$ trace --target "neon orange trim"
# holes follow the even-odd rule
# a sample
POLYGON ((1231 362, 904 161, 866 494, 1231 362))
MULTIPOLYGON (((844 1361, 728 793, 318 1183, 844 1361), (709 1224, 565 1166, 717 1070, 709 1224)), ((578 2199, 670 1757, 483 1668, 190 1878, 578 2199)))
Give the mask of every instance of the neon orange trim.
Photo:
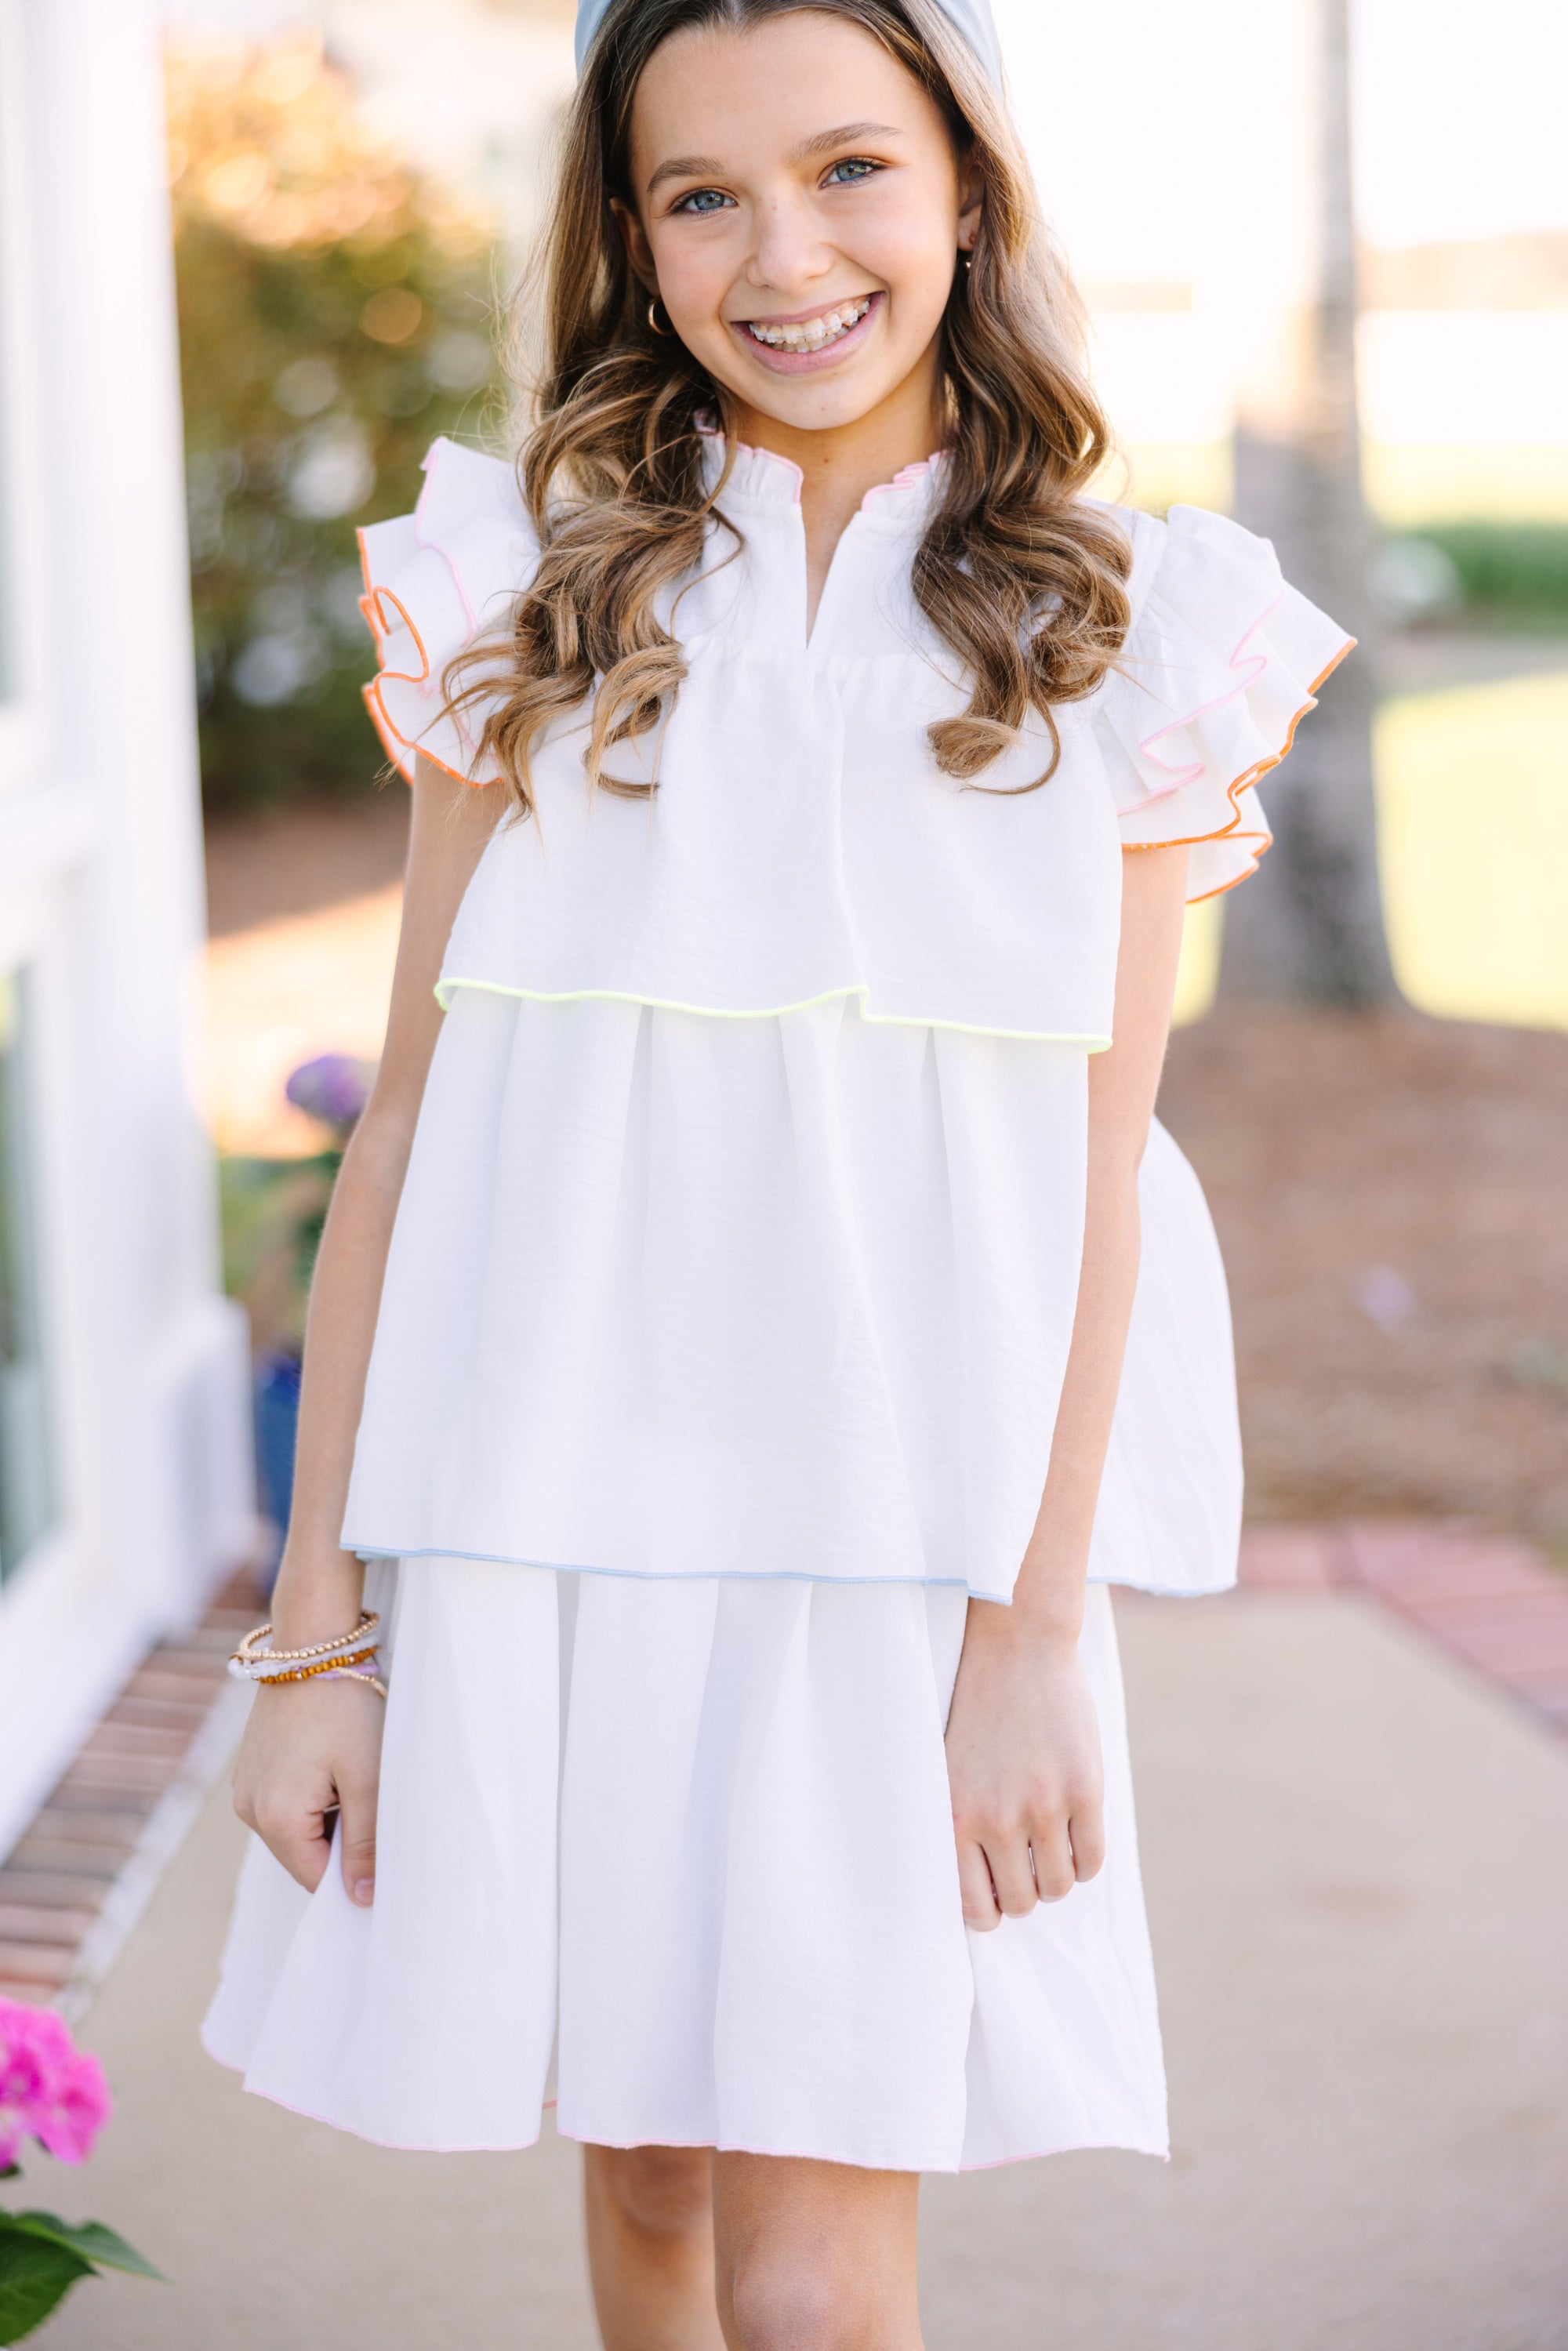
POLYGON ((429 684, 432 674, 428 653, 413 618, 395 593, 390 588, 374 587, 368 601, 376 609, 372 625, 381 638, 390 635, 391 632, 381 611, 382 599, 390 603, 408 630, 423 665, 418 674, 383 669, 383 679, 392 682, 406 682, 423 689, 429 684))
POLYGON ((1301 720, 1315 707, 1318 690, 1359 642, 1349 637, 1309 687, 1307 699, 1293 715, 1282 747, 1277 753, 1260 761, 1226 787, 1233 813, 1228 823, 1203 835, 1122 843, 1124 853, 1176 846, 1194 846, 1222 840, 1233 840, 1239 848, 1243 842, 1256 842, 1248 869, 1231 881, 1186 902, 1195 904, 1224 893, 1251 875, 1274 840, 1270 831, 1239 831, 1241 821, 1240 798, 1269 772, 1282 763, 1291 751, 1301 720))
POLYGON ((370 718, 389 760, 411 788, 413 780, 413 764, 407 748, 392 730, 381 707, 379 697, 371 684, 366 684, 361 690, 370 718))
POLYGON ((476 777, 450 766, 429 749, 423 741, 403 736, 392 721, 382 702, 379 679, 367 683, 361 690, 373 725, 390 758, 411 784, 413 778, 401 753, 421 758, 455 780, 476 789, 484 788, 488 779, 476 777))
MULTIPOLYGON (((380 674, 362 687, 362 695, 387 754, 411 784, 413 778, 393 745, 423 758, 445 774, 475 789, 482 789, 484 781, 443 761, 419 739, 405 737, 391 718, 382 695, 385 682, 408 683, 424 692, 433 677, 429 656, 419 632, 405 606, 390 588, 371 586, 369 595, 361 601, 379 653, 391 631, 381 607, 383 597, 397 613, 411 635, 422 665, 419 674, 394 671, 383 665, 380 674)), ((361 566, 366 567, 363 534, 360 533, 361 566)))
POLYGON ((1314 695, 1349 654, 1357 645, 1359 641, 1353 637, 1347 637, 1343 645, 1315 679, 1310 683, 1309 692, 1314 695))
POLYGON ((1270 834, 1251 855, 1251 861, 1247 868, 1229 881, 1185 902, 1190 905, 1209 902, 1217 897, 1227 893, 1256 872, 1262 857, 1273 843, 1270 834))

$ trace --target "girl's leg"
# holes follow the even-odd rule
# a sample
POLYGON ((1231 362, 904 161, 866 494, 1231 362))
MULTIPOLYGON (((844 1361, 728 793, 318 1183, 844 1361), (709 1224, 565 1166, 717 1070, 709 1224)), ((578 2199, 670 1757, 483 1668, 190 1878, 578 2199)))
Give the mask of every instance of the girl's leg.
POLYGON ((590 2269, 596 2311, 605 2351, 724 2351, 716 2311, 711 2154, 708 2150, 652 2147, 624 2149, 585 2146, 585 2199, 590 2269))
POLYGON ((729 2152, 712 2159, 718 2308, 728 2351, 922 2351, 916 2286, 916 2218, 918 2175, 729 2152))

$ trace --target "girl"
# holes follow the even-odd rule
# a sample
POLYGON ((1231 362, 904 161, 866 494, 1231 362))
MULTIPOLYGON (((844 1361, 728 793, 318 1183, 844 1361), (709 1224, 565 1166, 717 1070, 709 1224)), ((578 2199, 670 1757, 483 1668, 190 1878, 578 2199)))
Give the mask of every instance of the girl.
POLYGON ((914 2346, 916 2175, 1095 2145, 1165 2151, 1164 2086, 1107 1581, 1207 1591, 1233 1576, 1240 1486, 1223 1280, 1197 1185, 1152 1118, 1186 901, 1242 878, 1269 840, 1254 791, 1347 641, 1281 581, 1269 547, 1191 508, 1161 524, 1088 497, 1108 436, 1078 360, 1073 300, 1036 217, 980 0, 588 0, 549 252, 545 384, 519 469, 438 443, 415 517, 366 532, 367 610, 382 661, 370 705, 414 793, 407 903, 384 1062, 339 1182, 312 1299, 294 1516, 235 1785, 252 1845, 208 2043, 267 2096, 392 2146, 489 2149, 530 2144, 553 2086, 559 2130, 587 2142, 588 2245, 609 2347, 914 2346))

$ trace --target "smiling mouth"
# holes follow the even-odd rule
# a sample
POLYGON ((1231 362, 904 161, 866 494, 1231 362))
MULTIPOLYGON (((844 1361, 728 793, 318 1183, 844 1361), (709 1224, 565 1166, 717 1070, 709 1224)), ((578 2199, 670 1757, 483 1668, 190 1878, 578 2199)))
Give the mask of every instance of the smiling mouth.
POLYGON ((875 297, 868 296, 848 300, 803 322, 744 321, 744 332, 768 349, 791 353, 817 353, 844 338, 865 318, 875 297))

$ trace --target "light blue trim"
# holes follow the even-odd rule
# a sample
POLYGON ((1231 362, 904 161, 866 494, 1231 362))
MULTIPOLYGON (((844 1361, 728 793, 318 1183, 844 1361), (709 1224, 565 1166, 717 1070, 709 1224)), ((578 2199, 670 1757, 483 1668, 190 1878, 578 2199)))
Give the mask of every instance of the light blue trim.
POLYGON ((444 1012, 449 1009, 452 995, 463 988, 548 1005, 591 1000, 620 1002, 710 1019, 735 1021, 773 1019, 854 996, 861 998, 861 1019, 868 1025, 895 1025, 1006 1040, 1073 1046, 1093 1054, 1109 1050, 1113 1040, 1109 1036, 1021 1030, 924 1016, 875 1015, 867 1008, 868 987, 863 983, 845 985, 797 1002, 747 1010, 695 1005, 630 991, 593 988, 552 992, 444 973, 435 984, 434 996, 444 1012))
MULTIPOLYGON (((380 1549, 358 1544, 345 1535, 340 1544, 363 1561, 438 1558, 449 1558, 466 1563, 482 1563, 534 1568, 551 1573, 606 1575, 622 1580, 671 1582, 712 1581, 852 1583, 860 1586, 891 1584, 939 1585, 944 1588, 967 1589, 965 1579, 904 1576, 859 1576, 815 1575, 804 1571, 718 1571, 709 1572, 639 1570, 559 1562, 494 1553, 471 1553, 439 1545, 412 1550, 380 1549)), ((1001 1601, 1001 1595, 977 1593, 973 1596, 1001 1601)))
MULTIPOLYGON (((463 1562, 533 1568, 548 1573, 603 1575, 622 1580, 670 1582, 804 1583, 868 1587, 901 1584, 967 1591, 971 1597, 1010 1607, 1013 1596, 978 1590, 962 1578, 936 1577, 815 1575, 804 1571, 655 1571, 571 1564, 493 1553, 471 1553, 439 1545, 410 1550, 383 1549, 357 1543, 344 1534, 340 1544, 364 1562, 449 1558, 463 1562)), ((1201 1587, 1180 1587, 1148 1584, 1121 1584, 1120 1588, 1138 1590, 1155 1597, 1189 1598, 1214 1596, 1237 1586, 1234 1574, 1226 1583, 1201 1587)), ((1116 1587, 1120 1580, 1090 1574, 1086 1583, 1116 1587)))

